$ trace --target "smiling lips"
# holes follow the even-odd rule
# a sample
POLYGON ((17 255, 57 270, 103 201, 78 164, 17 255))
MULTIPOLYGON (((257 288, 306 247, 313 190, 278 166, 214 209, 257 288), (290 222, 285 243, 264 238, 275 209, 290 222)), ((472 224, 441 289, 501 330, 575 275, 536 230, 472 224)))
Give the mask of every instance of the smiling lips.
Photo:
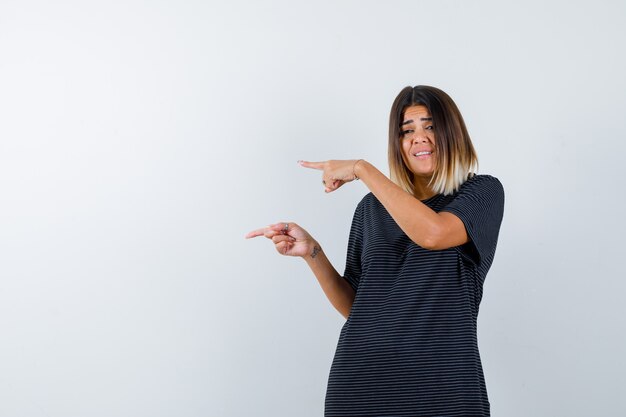
POLYGON ((432 153, 432 151, 429 151, 425 150, 423 151, 419 151, 412 154, 414 156, 419 159, 424 159, 429 158, 432 153))

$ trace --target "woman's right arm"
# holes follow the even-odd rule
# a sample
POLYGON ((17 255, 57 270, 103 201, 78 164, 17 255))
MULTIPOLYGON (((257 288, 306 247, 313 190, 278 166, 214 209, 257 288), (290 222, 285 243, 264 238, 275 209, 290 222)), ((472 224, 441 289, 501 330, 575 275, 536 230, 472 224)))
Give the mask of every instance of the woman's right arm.
POLYGON ((317 242, 315 242, 309 254, 303 257, 316 277, 322 289, 333 306, 347 319, 350 313, 355 296, 355 292, 350 285, 335 269, 317 242))
POLYGON ((246 238, 262 236, 272 240, 276 249, 280 254, 288 256, 300 256, 305 260, 317 279, 322 289, 333 306, 347 319, 355 297, 355 293, 348 281, 341 277, 325 255, 318 242, 314 240, 308 232, 295 223, 279 223, 247 233, 246 238))

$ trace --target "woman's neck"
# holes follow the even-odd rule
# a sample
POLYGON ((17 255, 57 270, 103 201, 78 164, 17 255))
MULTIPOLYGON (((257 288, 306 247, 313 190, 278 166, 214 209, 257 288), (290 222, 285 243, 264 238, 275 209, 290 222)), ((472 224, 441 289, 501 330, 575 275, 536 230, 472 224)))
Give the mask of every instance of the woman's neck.
POLYGON ((420 200, 425 200, 437 194, 431 190, 428 186, 428 182, 430 181, 430 177, 427 178, 415 176, 413 181, 414 187, 414 196, 420 200))

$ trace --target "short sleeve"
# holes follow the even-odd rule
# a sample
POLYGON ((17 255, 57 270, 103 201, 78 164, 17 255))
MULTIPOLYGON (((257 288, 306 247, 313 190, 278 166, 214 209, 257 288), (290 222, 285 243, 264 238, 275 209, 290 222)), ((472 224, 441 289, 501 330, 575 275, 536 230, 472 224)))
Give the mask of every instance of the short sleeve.
POLYGON ((357 207, 354 214, 351 227, 348 241, 346 261, 345 271, 343 276, 350 284, 352 288, 356 291, 360 281, 361 273, 361 257, 363 242, 363 201, 357 207))
POLYGON ((489 175, 476 175, 464 183, 453 200, 440 211, 449 212, 459 217, 464 224, 470 241, 458 247, 462 255, 469 259, 478 266, 489 269, 494 257, 500 228, 504 211, 504 188, 498 179, 489 175))

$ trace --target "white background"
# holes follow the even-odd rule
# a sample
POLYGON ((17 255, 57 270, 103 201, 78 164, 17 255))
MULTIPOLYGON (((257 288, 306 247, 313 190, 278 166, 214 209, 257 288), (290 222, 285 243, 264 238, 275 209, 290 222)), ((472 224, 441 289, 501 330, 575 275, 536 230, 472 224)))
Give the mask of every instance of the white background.
POLYGON ((493 416, 626 416, 625 310, 623 161, 625 150, 626 7, 622 1, 533 1, 519 2, 479 1, 207 2, 146 1, 62 2, 0 1, 0 417, 166 416, 321 416, 329 370, 343 318, 332 307, 302 260, 279 256, 265 239, 243 240, 246 231, 282 220, 296 221, 313 233, 341 273, 353 209, 368 189, 358 182, 326 195, 318 172, 299 167, 295 161, 365 158, 387 174, 386 149, 388 114, 393 99, 405 85, 434 85, 451 94, 463 113, 480 159, 480 172, 497 176, 505 186, 506 206, 496 258, 486 280, 479 318, 479 343, 493 416))

